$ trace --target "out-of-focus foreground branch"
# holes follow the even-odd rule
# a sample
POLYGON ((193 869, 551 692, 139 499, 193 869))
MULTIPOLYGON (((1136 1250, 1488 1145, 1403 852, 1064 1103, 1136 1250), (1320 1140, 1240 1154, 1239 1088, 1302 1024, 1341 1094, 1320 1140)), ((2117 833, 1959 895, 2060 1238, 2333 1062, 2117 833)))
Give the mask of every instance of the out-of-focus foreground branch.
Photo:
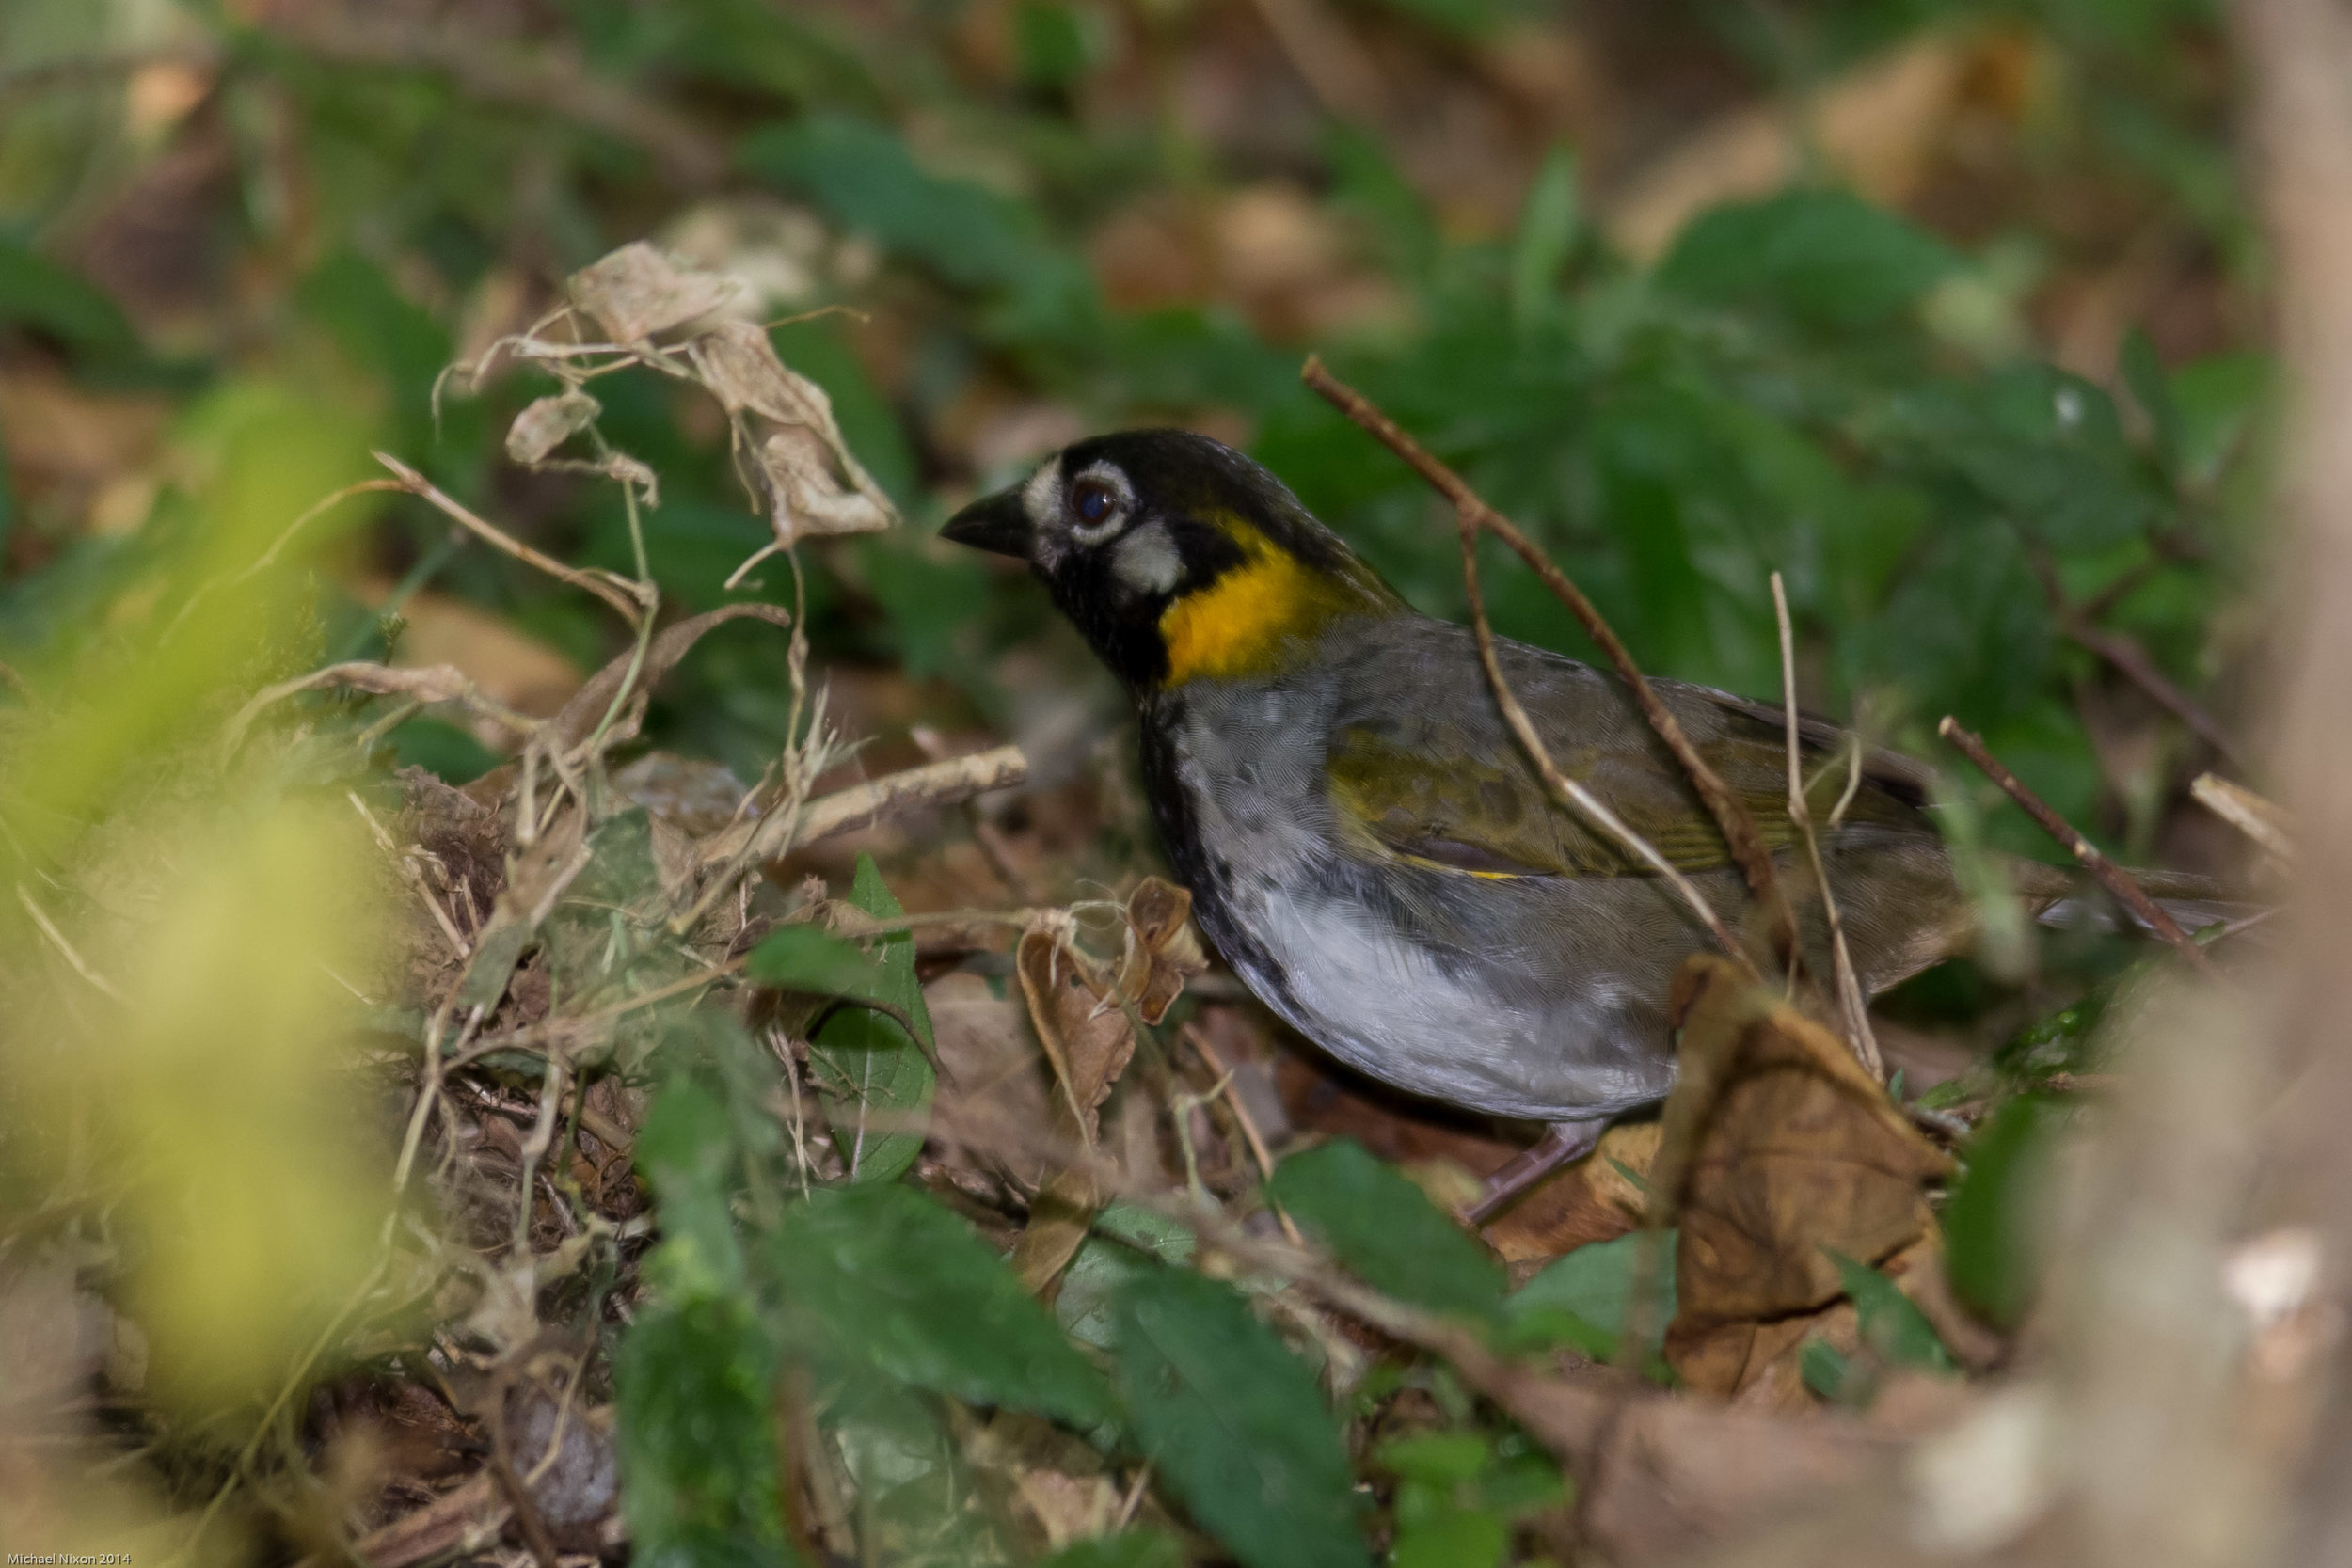
MULTIPOLYGON (((2290 978, 2272 1033, 2280 1068, 2282 1168, 2266 1206, 2314 1227, 2325 1241, 2326 1277, 2340 1324, 2352 1292, 2352 1147, 2344 1133, 2352 1104, 2352 724, 2343 673, 2352 667, 2352 11, 2337 0, 2238 0, 2234 22, 2255 89, 2254 129, 2278 278, 2277 326, 2290 398, 2281 491, 2285 555, 2278 578, 2293 634, 2273 762, 2301 845, 2290 978)), ((2288 1561, 2352 1561, 2352 1357, 2337 1345, 2285 1544, 2288 1561)))

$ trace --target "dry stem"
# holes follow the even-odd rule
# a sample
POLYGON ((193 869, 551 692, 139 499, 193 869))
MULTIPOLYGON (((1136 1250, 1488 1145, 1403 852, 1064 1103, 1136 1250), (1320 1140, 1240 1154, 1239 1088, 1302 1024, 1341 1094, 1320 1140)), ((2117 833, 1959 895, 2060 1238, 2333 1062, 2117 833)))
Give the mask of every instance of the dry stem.
POLYGON ((616 610, 632 628, 637 628, 644 611, 636 595, 617 586, 610 574, 577 570, 512 537, 438 488, 422 473, 380 450, 372 454, 398 479, 401 487, 424 499, 480 538, 504 553, 561 581, 593 594, 616 610))
POLYGON ((2244 786, 2206 771, 2191 783, 2192 798, 2233 827, 2282 864, 2293 865, 2296 847, 2285 811, 2244 786))
POLYGON ((982 793, 1019 784, 1027 777, 1027 761, 1018 746, 1006 746, 910 769, 818 798, 801 812, 797 832, 787 813, 779 813, 755 823, 739 823, 716 835, 702 847, 701 863, 707 870, 744 856, 756 862, 919 808, 951 805, 982 793))
MULTIPOLYGON (((1829 881, 1805 797, 1801 763, 1799 721, 1795 679, 1793 630, 1782 575, 1776 571, 1770 576, 1779 634, 1783 675, 1788 793, 1788 814, 1802 838, 1821 900, 1831 940, 1836 993, 1847 1025, 1848 1043, 1866 1070, 1882 1083, 1886 1079, 1883 1061, 1868 1020, 1867 1004, 1856 974, 1836 901, 1829 881)), ((1857 756, 1852 776, 1858 781, 1861 767, 1857 756)))
POLYGON ((2070 850, 2090 874, 2156 934, 2179 950, 2198 972, 2208 978, 2218 978, 2218 972, 2203 950, 2135 882, 1987 751, 1981 740, 1947 715, 1939 723, 1939 732, 2032 816, 2046 832, 2070 850))

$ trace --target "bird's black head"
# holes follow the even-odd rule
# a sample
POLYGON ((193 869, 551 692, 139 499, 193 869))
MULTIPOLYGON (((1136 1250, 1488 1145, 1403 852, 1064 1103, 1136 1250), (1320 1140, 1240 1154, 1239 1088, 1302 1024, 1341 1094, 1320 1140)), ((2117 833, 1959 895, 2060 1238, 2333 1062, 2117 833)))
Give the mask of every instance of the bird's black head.
POLYGON ((1211 438, 1177 430, 1142 430, 1081 440, 1045 461, 1023 483, 969 506, 945 525, 942 537, 1027 561, 1055 600, 1112 670, 1139 693, 1199 679, 1257 678, 1275 673, 1338 616, 1398 614, 1405 607, 1393 591, 1263 467, 1211 438))

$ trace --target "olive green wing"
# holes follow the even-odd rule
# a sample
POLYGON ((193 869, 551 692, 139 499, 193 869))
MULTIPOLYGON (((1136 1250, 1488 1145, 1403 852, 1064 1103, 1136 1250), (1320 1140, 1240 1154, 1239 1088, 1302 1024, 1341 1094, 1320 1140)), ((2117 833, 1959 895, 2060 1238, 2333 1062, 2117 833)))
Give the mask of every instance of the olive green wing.
MULTIPOLYGON (((1652 875, 1655 869, 1574 808, 1553 798, 1508 733, 1421 719, 1409 722, 1344 724, 1335 735, 1326 757, 1331 800, 1343 830, 1366 850, 1478 876, 1592 876, 1652 875)), ((1529 711, 1560 771, 1587 789, 1677 870, 1697 873, 1731 863, 1722 835, 1669 753, 1634 714, 1631 725, 1570 722, 1590 714, 1549 715, 1538 702, 1529 711)), ((1753 705, 1702 689, 1677 686, 1664 692, 1702 755, 1746 802, 1768 847, 1777 850, 1794 842, 1787 809, 1786 743, 1753 705)), ((1860 765, 1865 775, 1848 805, 1848 822, 1885 825, 1915 817, 1915 809, 1890 783, 1883 758, 1856 755, 1834 728, 1814 723, 1800 741, 1808 806, 1818 823, 1826 821, 1860 765)))

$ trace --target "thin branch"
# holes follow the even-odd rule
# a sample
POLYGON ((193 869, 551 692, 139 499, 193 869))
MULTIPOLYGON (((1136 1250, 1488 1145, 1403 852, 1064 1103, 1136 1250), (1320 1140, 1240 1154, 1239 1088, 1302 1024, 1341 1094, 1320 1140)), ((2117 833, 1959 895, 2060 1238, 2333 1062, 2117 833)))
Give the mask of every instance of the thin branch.
POLYGON ((635 629, 643 616, 644 607, 632 594, 623 591, 609 575, 577 570, 512 537, 438 488, 424 474, 380 450, 372 454, 398 479, 401 487, 424 499, 480 538, 504 553, 570 585, 580 587, 605 601, 635 629))
POLYGON ((407 486, 396 480, 366 480, 340 488, 326 495, 300 513, 260 557, 240 571, 209 579, 191 593, 159 638, 159 643, 168 641, 202 600, 212 592, 245 582, 275 563, 288 545, 312 521, 343 501, 358 495, 406 490, 407 486))
POLYGON ((1478 531, 1493 532, 1523 559, 1606 653, 1650 724, 1678 762, 1715 819, 1754 895, 1772 913, 1775 945, 1794 962, 1794 920, 1780 893, 1769 855, 1751 813, 1696 751, 1600 613, 1534 544, 1360 393, 1333 377, 1317 357, 1311 356, 1301 372, 1304 382, 1409 465, 1455 508, 1481 659, 1506 719, 1549 784, 1674 883, 1729 953, 1745 960, 1742 949, 1686 879, 1586 790, 1558 772, 1536 736, 1531 721, 1503 684, 1477 581, 1474 546, 1478 531))
POLYGON ((402 670, 371 661, 344 661, 263 689, 236 712, 224 728, 221 745, 222 756, 234 755, 254 720, 270 705, 300 692, 340 686, 377 695, 402 695, 424 704, 455 701, 520 736, 531 736, 541 729, 540 721, 519 714, 485 695, 462 671, 449 664, 402 670))
POLYGON ((1475 555, 1475 529, 1468 511, 1458 515, 1464 575, 1473 618, 1473 629, 1483 671, 1506 722, 1553 794, 1580 811, 1667 881, 1695 913, 1725 953, 1746 968, 1751 976, 1760 978, 1744 949, 1692 882, 1579 782, 1568 778, 1557 768, 1532 721, 1506 683, 1497 657, 1493 633, 1484 604, 1475 555))
POLYGON ((755 823, 739 823, 715 836, 701 848, 701 863, 705 869, 723 864, 742 854, 758 861, 921 807, 952 805, 987 791, 1017 785, 1027 778, 1027 761, 1018 746, 1009 745, 907 770, 818 798, 801 812, 798 832, 790 832, 789 814, 779 813, 755 823))
POLYGON ((2242 768, 2246 765, 2233 739, 2218 722, 2159 670, 2134 638, 2098 626, 2099 618, 2135 584, 2129 572, 2092 600, 2079 606, 2069 600, 2053 562, 2037 552, 2031 562, 2062 633, 2087 651, 2109 664, 2234 765, 2242 768))
MULTIPOLYGON (((1270 1180, 1274 1173, 1274 1164, 1269 1149, 1246 1103, 1233 1086, 1232 1075, 1214 1047, 1197 1026, 1188 1022, 1182 1026, 1180 1034, 1219 1081, 1219 1087, 1231 1109, 1263 1177, 1270 1180)), ((1295 1244, 1304 1245, 1304 1239, 1291 1217, 1279 1204, 1269 1203, 1287 1238, 1295 1244)))
POLYGON ((90 967, 36 901, 26 888, 20 882, 16 890, 19 900, 45 937, 56 949, 75 974, 96 990, 115 1002, 122 1003, 126 1000, 120 991, 102 974, 90 967))
MULTIPOLYGON (((1788 792, 1788 814, 1802 838, 1821 900, 1831 940, 1836 993, 1847 1025, 1848 1043, 1866 1070, 1883 1084, 1886 1076, 1883 1058, 1869 1022, 1867 1005, 1855 971, 1837 905, 1828 879, 1805 796, 1801 762, 1799 718, 1796 692, 1793 629, 1782 575, 1776 571, 1770 576, 1779 634, 1783 678, 1788 792)), ((1859 778, 1859 758, 1852 772, 1859 778)))
POLYGON ((2197 703, 2161 673, 2137 641, 2126 635, 2099 628, 2078 616, 2062 615, 2061 627, 2069 638, 2116 669, 2233 765, 2245 766, 2242 752, 2223 727, 2197 703))
POLYGON ((1939 723, 1939 732, 2032 816, 2046 832, 2067 848, 2092 876, 2157 935, 2179 950, 2198 972, 2209 979, 2220 976, 2207 955, 2152 897, 1987 751, 1979 737, 1964 729, 1948 714, 1939 723))
POLYGON ((2292 865, 2296 859, 2296 844, 2287 814, 2273 802, 2243 786, 2206 771, 2196 778, 2190 785, 2192 798, 2249 838, 2282 864, 2292 865))

